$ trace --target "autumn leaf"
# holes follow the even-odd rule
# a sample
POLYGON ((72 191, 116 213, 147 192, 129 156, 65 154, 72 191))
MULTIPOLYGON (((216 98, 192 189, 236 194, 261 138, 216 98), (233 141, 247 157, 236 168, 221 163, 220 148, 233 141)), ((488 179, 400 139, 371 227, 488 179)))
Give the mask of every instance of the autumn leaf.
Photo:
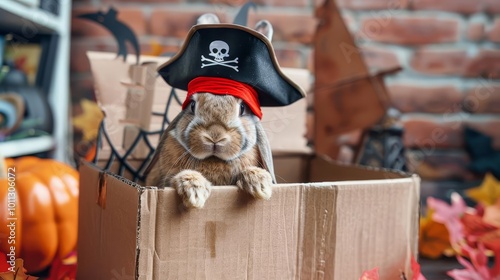
POLYGON ((466 260, 463 256, 457 256, 458 262, 464 266, 464 269, 455 269, 450 271, 449 270, 447 274, 456 280, 492 280, 496 279, 492 275, 488 267, 488 260, 485 252, 485 248, 483 244, 479 243, 477 248, 473 248, 467 245, 462 245, 462 251, 470 257, 471 261, 466 260))
POLYGON ((483 221, 487 223, 500 228, 500 197, 495 203, 495 204, 485 207, 483 213, 483 221))
POLYGON ((434 211, 430 208, 426 216, 421 218, 420 222, 419 239, 419 253, 423 256, 430 258, 437 258, 441 256, 446 249, 452 248, 449 240, 449 233, 445 225, 441 223, 437 222, 432 219, 434 211))
POLYGON ((1 252, 0 253, 0 272, 7 272, 9 270, 10 266, 7 262, 7 257, 5 253, 1 252))
POLYGON ((0 273, 0 280, 35 280, 39 278, 31 276, 24 274, 27 272, 24 268, 24 262, 23 260, 18 258, 17 260, 16 258, 15 265, 13 273, 12 271, 4 272, 0 273))
POLYGON ((452 193, 451 198, 451 205, 441 200, 432 197, 428 197, 427 202, 428 207, 434 211, 432 217, 434 221, 441 223, 445 225, 449 233, 450 238, 450 242, 452 245, 457 244, 464 238, 464 230, 463 225, 460 220, 467 208, 465 202, 461 196, 457 193, 452 193))
POLYGON ((379 280, 379 275, 378 271, 379 269, 377 266, 376 268, 366 271, 365 271, 359 279, 360 280, 379 280))
POLYGON ((62 259, 58 258, 52 263, 50 273, 48 280, 72 280, 76 279, 77 259, 76 252, 71 252, 66 258, 62 259))
POLYGON ((159 56, 163 54, 163 46, 156 41, 153 41, 150 43, 151 49, 149 52, 144 52, 143 55, 155 56, 159 56))
POLYGON ((97 137, 100 124, 104 116, 104 115, 99 106, 94 102, 86 99, 82 99, 80 103, 83 110, 83 113, 73 118, 73 125, 82 131, 84 140, 89 142, 93 140, 97 137))
POLYGON ((481 203, 487 206, 495 204, 500 197, 500 181, 495 178, 491 173, 487 173, 484 178, 480 186, 467 190, 466 192, 468 196, 476 201, 476 202, 481 203))
POLYGON ((485 234, 486 233, 493 231, 497 229, 498 228, 485 222, 481 216, 469 213, 464 213, 463 217, 462 215, 461 221, 464 227, 464 233, 467 238, 468 239, 481 236, 485 234))
POLYGON ((412 255, 411 260, 411 265, 413 276, 412 275, 412 280, 426 280, 426 278, 421 274, 421 270, 420 265, 415 259, 412 255))

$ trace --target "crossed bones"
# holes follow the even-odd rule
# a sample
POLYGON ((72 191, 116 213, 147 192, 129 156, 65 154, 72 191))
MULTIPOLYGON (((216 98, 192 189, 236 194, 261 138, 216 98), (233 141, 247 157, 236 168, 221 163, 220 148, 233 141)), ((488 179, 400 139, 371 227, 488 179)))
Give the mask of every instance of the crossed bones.
POLYGON ((201 58, 201 62, 205 61, 212 62, 210 63, 204 64, 206 63, 202 63, 201 68, 217 65, 223 66, 231 68, 237 72, 239 72, 238 67, 237 65, 229 65, 229 63, 234 63, 238 64, 238 57, 232 60, 228 61, 223 61, 219 62, 208 58, 205 58, 202 54, 201 58))

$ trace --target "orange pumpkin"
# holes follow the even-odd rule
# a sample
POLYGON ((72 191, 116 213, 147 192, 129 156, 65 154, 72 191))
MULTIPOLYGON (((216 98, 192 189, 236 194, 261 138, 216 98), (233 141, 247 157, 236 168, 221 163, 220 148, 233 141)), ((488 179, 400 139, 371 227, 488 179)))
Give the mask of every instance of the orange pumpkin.
POLYGON ((31 273, 40 271, 48 267, 56 257, 63 258, 76 248, 77 239, 79 178, 78 172, 69 166, 51 159, 42 159, 34 157, 23 157, 15 160, 6 160, 5 165, 9 174, 4 174, 0 179, 0 250, 6 253, 9 261, 9 254, 15 253, 15 257, 24 259, 26 269, 31 273), (13 181, 16 188, 11 188, 9 193, 9 186, 13 181), (14 221, 15 227, 10 226, 14 221), (15 207, 14 211, 8 208, 15 207))

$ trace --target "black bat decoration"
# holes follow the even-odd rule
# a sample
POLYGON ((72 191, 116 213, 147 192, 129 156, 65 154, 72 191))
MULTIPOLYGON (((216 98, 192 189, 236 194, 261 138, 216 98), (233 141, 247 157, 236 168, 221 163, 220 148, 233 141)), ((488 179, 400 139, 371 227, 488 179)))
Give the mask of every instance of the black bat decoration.
POLYGON ((254 3, 250 1, 246 3, 245 3, 240 9, 233 22, 235 24, 241 25, 243 26, 247 26, 248 16, 248 15, 250 8, 256 9, 257 7, 258 6, 254 3))
POLYGON ((466 127, 464 132, 465 140, 465 146, 470 156, 471 160, 469 167, 471 171, 483 174, 490 172, 498 179, 500 179, 500 150, 495 150, 493 146, 493 139, 489 136, 468 127, 466 127))
POLYGON ((127 49, 126 42, 128 41, 132 46, 134 48, 137 60, 137 65, 139 62, 140 47, 137 38, 131 28, 124 23, 120 21, 118 21, 117 16, 118 12, 113 8, 109 8, 109 10, 105 13, 101 11, 94 13, 90 13, 79 15, 78 18, 88 19, 97 23, 101 25, 110 31, 117 41, 118 47, 117 57, 122 56, 124 61, 126 61, 127 53, 127 49))

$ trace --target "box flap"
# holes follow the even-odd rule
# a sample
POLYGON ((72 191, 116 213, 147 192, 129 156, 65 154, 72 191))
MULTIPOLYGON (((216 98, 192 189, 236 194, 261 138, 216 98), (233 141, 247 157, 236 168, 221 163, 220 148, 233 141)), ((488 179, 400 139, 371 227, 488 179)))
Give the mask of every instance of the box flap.
MULTIPOLYGON (((262 107, 263 115, 262 124, 271 145, 273 153, 280 152, 299 152, 308 153, 313 150, 307 146, 306 132, 307 128, 306 120, 307 108, 307 101, 305 97, 290 105, 281 107, 262 107)), ((310 87, 312 78, 310 72, 304 69, 283 68, 283 73, 289 77, 293 81, 307 91, 310 87)))
POLYGON ((339 181, 371 180, 377 180, 401 178, 411 177, 412 175, 404 172, 393 170, 376 168, 368 166, 354 165, 350 165, 337 162, 325 156, 316 156, 311 161, 310 172, 308 180, 312 182, 339 181))
POLYGON ((88 163, 82 163, 80 169, 79 225, 78 242, 78 279, 131 279, 135 278, 136 255, 136 236, 138 225, 138 215, 140 190, 109 174, 104 174, 104 180, 101 185, 105 190, 105 208, 97 204, 97 199, 99 191, 100 170, 88 163))

